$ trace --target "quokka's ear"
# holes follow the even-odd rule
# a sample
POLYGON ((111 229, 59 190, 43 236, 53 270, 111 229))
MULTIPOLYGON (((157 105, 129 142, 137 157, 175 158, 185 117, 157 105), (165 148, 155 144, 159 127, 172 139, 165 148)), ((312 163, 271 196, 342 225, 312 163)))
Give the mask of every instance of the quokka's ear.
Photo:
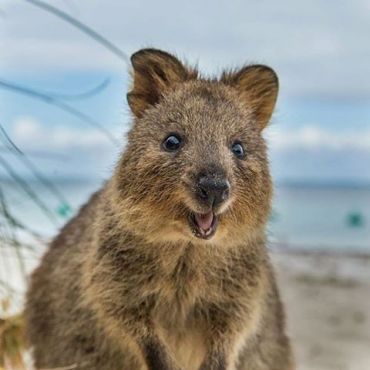
POLYGON ((243 68, 235 73, 224 73, 221 79, 222 82, 233 86, 238 90, 241 97, 252 109, 255 115, 261 130, 268 124, 274 109, 277 98, 279 86, 277 74, 271 68, 263 65, 252 65, 243 68))
POLYGON ((141 117, 146 109, 159 102, 164 93, 175 86, 176 84, 192 78, 196 78, 196 71, 187 68, 175 57, 170 54, 160 50, 154 49, 142 49, 135 53, 131 57, 131 61, 133 68, 133 83, 131 91, 127 95, 128 103, 133 113, 137 117, 141 117))

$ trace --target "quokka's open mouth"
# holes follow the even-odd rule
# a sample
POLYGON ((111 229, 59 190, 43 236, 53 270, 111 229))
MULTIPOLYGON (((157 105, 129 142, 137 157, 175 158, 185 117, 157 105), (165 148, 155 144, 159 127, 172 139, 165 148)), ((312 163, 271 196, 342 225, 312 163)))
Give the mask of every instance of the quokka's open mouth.
POLYGON ((210 239, 215 233, 217 228, 218 220, 216 215, 212 211, 203 214, 199 213, 192 213, 189 217, 189 221, 190 227, 194 235, 199 238, 204 239, 210 239))

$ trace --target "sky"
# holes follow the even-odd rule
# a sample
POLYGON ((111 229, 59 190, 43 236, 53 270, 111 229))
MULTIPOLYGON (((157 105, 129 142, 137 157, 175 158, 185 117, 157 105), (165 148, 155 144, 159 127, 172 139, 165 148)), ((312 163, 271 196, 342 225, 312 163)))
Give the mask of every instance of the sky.
MULTIPOLYGON (((339 1, 266 1, 194 1, 178 2, 167 0, 150 1, 136 0, 117 1, 113 0, 47 1, 98 31, 128 55, 143 47, 152 46, 175 53, 192 64, 196 63, 204 74, 214 75, 226 68, 241 66, 246 63, 263 63, 275 68, 280 80, 280 96, 270 127, 264 132, 269 144, 272 171, 276 181, 335 183, 370 183, 370 48, 368 38, 370 34, 370 0, 339 1)), ((130 116, 125 97, 129 80, 129 66, 87 36, 61 20, 23 0, 0 0, 0 80, 10 82, 48 94, 90 117, 119 141, 118 148, 98 129, 50 104, 0 87, 0 122, 12 139, 46 175, 53 179, 88 178, 108 178, 125 140, 125 134, 130 126, 130 116), (99 94, 83 99, 75 99, 82 93, 90 90, 104 82, 106 86, 99 94)), ((0 146, 0 153, 22 176, 31 176, 26 169, 0 146)), ((5 170, 0 168, 0 177, 6 176, 5 170)))

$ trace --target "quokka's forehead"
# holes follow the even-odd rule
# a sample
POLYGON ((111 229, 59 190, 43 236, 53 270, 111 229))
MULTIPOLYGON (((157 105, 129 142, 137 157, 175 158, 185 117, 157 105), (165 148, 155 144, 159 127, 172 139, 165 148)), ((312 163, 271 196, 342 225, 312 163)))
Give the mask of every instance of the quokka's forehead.
POLYGON ((189 101, 198 101, 201 103, 211 105, 217 105, 222 102, 226 103, 239 100, 235 89, 222 83, 217 81, 207 80, 198 80, 194 81, 190 81, 177 85, 176 88, 169 93, 169 99, 180 100, 184 102, 189 101))
POLYGON ((230 123, 248 119, 251 115, 252 110, 240 99, 236 91, 218 82, 195 81, 180 85, 178 89, 172 91, 166 95, 162 104, 163 106, 162 113, 168 115, 168 118, 175 120, 188 120, 201 119, 206 121, 211 120, 216 120, 220 122, 226 121, 230 123))
POLYGON ((140 121, 137 128, 144 129, 144 132, 157 140, 161 139, 165 135, 171 132, 202 138, 226 138, 249 135, 247 133, 258 133, 257 125, 252 124, 254 117, 252 111, 240 97, 235 89, 222 83, 215 81, 209 81, 197 80, 179 84, 173 89, 165 93, 160 102, 150 109, 149 108, 144 116, 140 121))

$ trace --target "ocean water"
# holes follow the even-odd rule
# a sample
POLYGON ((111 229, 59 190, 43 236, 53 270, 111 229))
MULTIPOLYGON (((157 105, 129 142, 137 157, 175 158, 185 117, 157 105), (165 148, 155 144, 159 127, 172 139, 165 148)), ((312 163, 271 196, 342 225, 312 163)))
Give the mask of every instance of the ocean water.
POLYGON ((301 185, 297 186, 276 186, 272 216, 268 228, 269 235, 271 240, 294 249, 312 249, 335 250, 349 252, 370 252, 370 188, 342 186, 316 186, 301 185))
MULTIPOLYGON (((268 228, 268 237, 273 245, 287 246, 293 249, 319 249, 342 250, 350 252, 370 252, 370 188, 353 187, 297 185, 293 186, 276 186, 272 213, 268 228)), ((74 182, 61 182, 56 184, 67 200, 67 205, 57 199, 44 187, 38 184, 31 184, 33 190, 39 197, 57 217, 57 221, 53 222, 20 189, 9 183, 1 184, 6 195, 8 204, 15 216, 25 224, 45 237, 45 239, 52 237, 57 231, 78 209, 101 184, 98 182, 76 181, 74 182)))

